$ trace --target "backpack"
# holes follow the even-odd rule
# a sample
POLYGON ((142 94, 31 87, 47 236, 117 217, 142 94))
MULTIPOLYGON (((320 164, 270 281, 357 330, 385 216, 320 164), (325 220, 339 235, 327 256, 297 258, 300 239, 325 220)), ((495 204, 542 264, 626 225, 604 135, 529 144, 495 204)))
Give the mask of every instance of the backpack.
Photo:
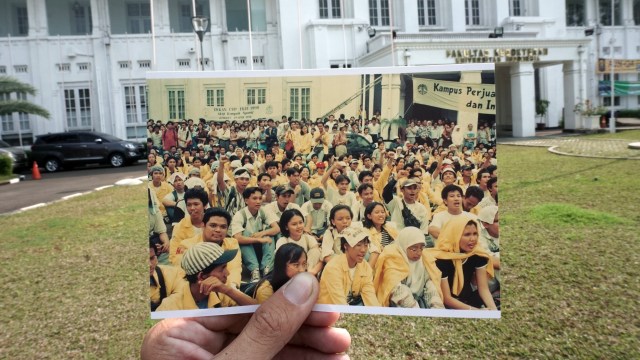
POLYGON ((185 201, 183 200, 178 200, 178 195, 176 190, 175 190, 171 193, 173 194, 174 202, 176 202, 175 206, 171 207, 166 207, 167 214, 171 223, 176 223, 180 221, 184 218, 185 214, 183 210, 177 206, 177 204, 181 201, 185 201))
POLYGON ((156 310, 162 302, 163 299, 167 297, 167 295, 165 283, 163 275, 159 268, 159 267, 156 266, 155 271, 158 277, 158 284, 157 284, 160 288, 160 299, 158 303, 157 304, 151 303, 150 302, 151 310, 152 312, 156 310))
POLYGON ((403 199, 402 202, 404 206, 401 211, 403 216, 404 222, 405 227, 414 227, 418 228, 422 227, 420 222, 412 213, 408 208, 406 203, 405 203, 403 199))

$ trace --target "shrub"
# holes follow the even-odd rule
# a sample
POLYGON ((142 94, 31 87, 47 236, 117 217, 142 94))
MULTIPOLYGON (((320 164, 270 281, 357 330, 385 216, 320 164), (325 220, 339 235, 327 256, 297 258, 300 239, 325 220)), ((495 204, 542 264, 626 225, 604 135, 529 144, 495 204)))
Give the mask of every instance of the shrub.
POLYGON ((616 111, 616 117, 625 118, 640 118, 640 109, 635 110, 625 109, 627 110, 622 110, 616 111))
POLYGON ((12 160, 9 156, 5 155, 0 155, 0 176, 5 176, 10 175, 12 174, 13 164, 12 160))

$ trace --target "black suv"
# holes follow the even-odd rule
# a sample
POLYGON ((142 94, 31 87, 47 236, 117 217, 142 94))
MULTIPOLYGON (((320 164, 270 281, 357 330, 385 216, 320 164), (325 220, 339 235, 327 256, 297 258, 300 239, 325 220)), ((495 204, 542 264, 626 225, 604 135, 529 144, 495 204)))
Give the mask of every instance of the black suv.
POLYGON ((94 163, 103 163, 118 167, 132 163, 141 158, 144 151, 144 145, 120 139, 114 136, 98 132, 80 131, 78 132, 52 133, 38 136, 31 148, 33 158, 38 164, 49 172, 56 172, 62 167, 72 168, 73 166, 94 163))

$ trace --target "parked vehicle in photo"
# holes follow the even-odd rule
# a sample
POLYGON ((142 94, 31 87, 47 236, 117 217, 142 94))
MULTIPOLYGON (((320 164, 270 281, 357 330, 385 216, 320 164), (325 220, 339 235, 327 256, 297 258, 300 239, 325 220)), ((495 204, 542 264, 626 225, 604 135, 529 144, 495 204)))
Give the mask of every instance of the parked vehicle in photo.
POLYGON ((13 163, 13 169, 14 171, 28 167, 27 160, 27 156, 25 152, 22 148, 13 146, 0 139, 0 155, 5 154, 11 158, 13 163))
POLYGON ((33 159, 48 172, 54 172, 64 168, 68 169, 75 166, 98 163, 103 164, 109 164, 114 167, 120 167, 133 163, 142 157, 144 152, 144 144, 123 140, 109 134, 87 131, 73 131, 75 132, 53 133, 37 136, 35 141, 31 148, 33 159))
POLYGON ((352 154, 354 158, 359 158, 361 154, 370 155, 372 154, 376 147, 376 144, 370 142, 363 136, 359 134, 355 133, 347 133, 347 146, 348 154, 352 154))

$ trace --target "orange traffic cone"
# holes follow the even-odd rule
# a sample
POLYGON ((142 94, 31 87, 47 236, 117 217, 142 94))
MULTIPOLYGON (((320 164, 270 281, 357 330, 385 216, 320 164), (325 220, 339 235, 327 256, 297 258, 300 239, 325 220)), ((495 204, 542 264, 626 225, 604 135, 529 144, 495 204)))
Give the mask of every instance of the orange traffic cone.
POLYGON ((37 162, 34 161, 32 171, 32 179, 35 180, 39 180, 41 179, 41 175, 38 167, 37 162))

